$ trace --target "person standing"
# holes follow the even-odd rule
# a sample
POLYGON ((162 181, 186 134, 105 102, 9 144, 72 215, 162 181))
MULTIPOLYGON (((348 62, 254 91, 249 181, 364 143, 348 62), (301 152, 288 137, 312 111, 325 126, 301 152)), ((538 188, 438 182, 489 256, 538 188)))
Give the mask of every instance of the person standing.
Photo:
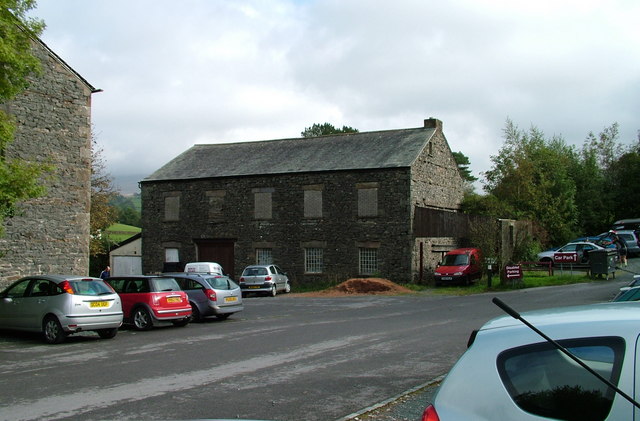
POLYGON ((110 266, 108 266, 101 272, 100 277, 102 279, 106 279, 110 277, 110 266))

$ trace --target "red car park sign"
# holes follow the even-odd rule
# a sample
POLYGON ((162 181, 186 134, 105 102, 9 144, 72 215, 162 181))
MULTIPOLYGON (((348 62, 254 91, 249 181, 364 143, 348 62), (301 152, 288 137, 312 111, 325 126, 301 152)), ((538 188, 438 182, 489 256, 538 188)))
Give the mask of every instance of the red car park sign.
POLYGON ((509 265, 505 266, 505 273, 506 279, 519 279, 523 277, 523 274, 521 265, 509 265))
POLYGON ((578 253, 576 252, 556 252, 558 253, 554 253, 553 258, 554 263, 577 263, 578 261, 578 253))

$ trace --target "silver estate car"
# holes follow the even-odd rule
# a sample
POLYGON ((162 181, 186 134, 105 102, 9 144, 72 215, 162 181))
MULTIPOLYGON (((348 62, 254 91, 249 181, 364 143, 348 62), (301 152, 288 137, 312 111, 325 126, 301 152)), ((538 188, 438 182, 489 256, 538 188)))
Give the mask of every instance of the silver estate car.
POLYGON ((422 421, 442 421, 465 420, 473 421, 516 420, 570 420, 591 421, 640 419, 640 411, 636 405, 639 397, 640 362, 640 308, 637 303, 603 303, 583 306, 542 310, 518 315, 564 348, 623 393, 618 393, 600 379, 515 317, 505 316, 490 321, 471 336, 469 347, 443 381, 431 405, 424 412, 422 421))
POLYGON ((248 266, 244 269, 240 278, 239 283, 243 295, 250 293, 266 293, 267 295, 274 296, 279 292, 289 293, 291 290, 290 282, 285 272, 276 265, 271 264, 269 265, 254 265, 248 266))
POLYGON ((18 330, 42 332, 47 343, 55 344, 63 342, 67 335, 83 331, 96 331, 100 337, 106 339, 115 337, 123 321, 122 307, 120 298, 111 287, 100 278, 58 275, 38 275, 23 278, 15 282, 0 294, 0 328, 18 330))

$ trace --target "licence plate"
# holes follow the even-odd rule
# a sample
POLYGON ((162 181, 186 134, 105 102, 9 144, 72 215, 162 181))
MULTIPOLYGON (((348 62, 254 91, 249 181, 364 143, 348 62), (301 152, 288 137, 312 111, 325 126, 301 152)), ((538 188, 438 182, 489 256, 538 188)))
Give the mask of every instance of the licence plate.
POLYGON ((258 285, 253 285, 255 286, 250 286, 247 288, 256 289, 260 288, 260 286, 258 285))
POLYGON ((225 302, 233 302, 237 301, 237 297, 233 296, 234 297, 225 297, 225 302))
POLYGON ((181 297, 168 297, 167 299, 167 303, 181 303, 182 301, 181 297))
POLYGON ((89 303, 90 307, 91 308, 95 308, 108 307, 109 303, 106 301, 93 301, 89 303))
POLYGON ((445 280, 452 280, 452 277, 443 277, 440 279, 445 280))

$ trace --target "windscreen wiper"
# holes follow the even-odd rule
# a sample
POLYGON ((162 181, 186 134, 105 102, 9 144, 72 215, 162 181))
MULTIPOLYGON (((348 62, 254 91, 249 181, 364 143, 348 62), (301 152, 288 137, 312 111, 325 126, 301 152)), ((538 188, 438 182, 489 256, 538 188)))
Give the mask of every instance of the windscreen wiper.
POLYGON ((520 321, 535 332, 552 345, 596 377, 617 393, 635 406, 635 407, 640 409, 640 404, 635 400, 624 392, 611 382, 598 373, 564 347, 549 337, 522 317, 521 315, 497 297, 494 297, 491 301, 512 317, 520 321))

